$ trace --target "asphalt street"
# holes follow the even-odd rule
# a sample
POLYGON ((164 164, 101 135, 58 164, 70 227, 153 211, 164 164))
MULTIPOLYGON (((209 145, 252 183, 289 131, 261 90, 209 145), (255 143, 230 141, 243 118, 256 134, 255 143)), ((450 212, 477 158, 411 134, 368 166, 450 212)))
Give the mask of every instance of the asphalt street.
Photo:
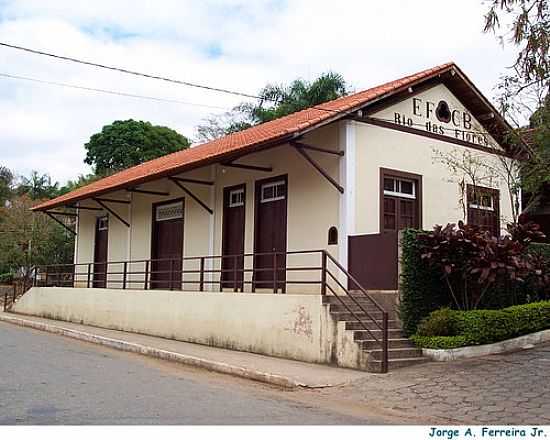
POLYGON ((37 424, 93 425, 102 424, 197 424, 353 424, 378 422, 366 418, 347 415, 323 408, 313 401, 304 403, 289 398, 293 392, 281 390, 244 380, 114 350, 0 322, 0 425, 37 424))

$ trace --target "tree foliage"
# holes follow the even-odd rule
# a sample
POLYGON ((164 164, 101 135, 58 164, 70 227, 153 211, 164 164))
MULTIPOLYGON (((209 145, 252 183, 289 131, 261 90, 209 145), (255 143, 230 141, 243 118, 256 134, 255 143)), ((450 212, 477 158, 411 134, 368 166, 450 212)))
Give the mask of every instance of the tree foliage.
POLYGON ((3 166, 0 166, 0 207, 5 206, 6 201, 10 199, 13 190, 14 176, 12 172, 7 168, 3 166))
POLYGON ((527 247, 534 239, 541 240, 546 238, 537 225, 529 222, 521 226, 509 225, 511 236, 495 237, 475 226, 459 222, 457 227, 454 223, 444 226, 436 225, 433 231, 417 235, 422 255, 422 259, 426 260, 445 282, 456 307, 462 310, 476 309, 481 302, 487 290, 499 281, 523 282, 528 276, 537 275, 543 282, 547 281, 548 274, 538 272, 533 265, 527 247))
POLYGON ((186 137, 167 127, 154 125, 149 122, 130 120, 116 121, 109 125, 104 126, 100 132, 91 136, 89 142, 85 144, 86 154, 85 163, 93 166, 96 174, 101 175, 107 175, 112 173, 164 155, 190 147, 190 142, 186 137))
POLYGON ((48 199, 58 196, 59 186, 57 182, 53 183, 49 174, 40 174, 36 171, 32 171, 30 177, 22 176, 18 185, 15 191, 18 196, 27 195, 32 200, 39 200, 48 199))
POLYGON ((43 214, 30 214, 30 209, 36 202, 28 194, 14 197, 7 206, 0 208, 0 215, 2 219, 0 226, 0 268, 7 272, 27 278, 31 277, 34 265, 71 263, 74 246, 74 239, 65 229, 43 214))
POLYGON ((58 195, 62 195, 77 189, 81 187, 89 184, 101 178, 101 176, 94 174, 89 174, 85 175, 81 174, 77 178, 76 180, 68 180, 66 184, 59 188, 58 195))
POLYGON ((507 40, 519 48, 514 68, 516 74, 522 81, 524 86, 535 82, 548 84, 550 61, 548 54, 550 45, 550 8, 548 0, 492 0, 485 16, 485 32, 497 32, 499 37, 503 42, 507 40), (504 32, 502 28, 502 21, 509 21, 504 32))
POLYGON ((228 134, 233 133, 258 124, 270 121, 307 108, 344 96, 348 93, 348 87, 342 75, 332 72, 326 72, 311 82, 301 79, 297 79, 288 84, 268 84, 259 92, 260 100, 254 103, 242 103, 229 112, 208 117, 203 123, 197 127, 197 133, 199 140, 206 142, 228 134))

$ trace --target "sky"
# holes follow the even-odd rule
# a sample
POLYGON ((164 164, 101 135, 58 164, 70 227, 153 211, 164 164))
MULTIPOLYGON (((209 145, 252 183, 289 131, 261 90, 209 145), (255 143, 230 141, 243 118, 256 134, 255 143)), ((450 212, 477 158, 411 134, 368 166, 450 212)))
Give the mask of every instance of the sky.
MULTIPOLYGON (((332 1, 318 0, 228 0, 224 1, 148 0, 0 0, 0 42, 7 43, 216 87, 256 94, 266 83, 285 83, 297 78, 311 80, 329 70, 341 73, 355 92, 449 61, 456 62, 489 99, 494 98, 494 85, 515 59, 514 47, 501 45, 493 34, 483 34, 483 14, 489 6, 480 0, 383 0, 332 1)), ((52 175, 53 180, 63 183, 91 170, 83 161, 85 154, 84 144, 105 125, 114 121, 132 118, 170 127, 190 138, 196 138, 196 126, 209 115, 220 113, 241 102, 241 98, 74 64, 0 47, 0 163, 23 176, 34 170, 52 175), (158 102, 71 89, 3 77, 2 74, 14 75, 181 101, 199 105, 158 102)))

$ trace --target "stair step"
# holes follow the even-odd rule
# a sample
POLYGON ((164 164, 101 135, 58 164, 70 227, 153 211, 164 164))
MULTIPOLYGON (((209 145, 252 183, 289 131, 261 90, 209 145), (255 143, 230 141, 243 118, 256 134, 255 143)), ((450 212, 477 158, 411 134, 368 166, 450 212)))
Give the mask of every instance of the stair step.
MULTIPOLYGON (((388 350, 388 359, 408 359, 418 357, 422 357, 422 350, 418 348, 412 347, 414 348, 409 347, 407 348, 392 348, 388 350)), ((382 359, 382 349, 376 349, 374 350, 369 350, 370 354, 372 355, 373 359, 380 360, 382 359)))
MULTIPOLYGON (((388 364, 388 371, 393 371, 394 369, 407 367, 428 361, 428 359, 423 357, 415 357, 411 358, 389 359, 388 364)), ((381 373, 382 362, 379 360, 370 359, 368 363, 367 370, 374 373, 381 373)))
MULTIPOLYGON (((382 338, 382 330, 377 329, 373 329, 369 331, 364 330, 361 326, 361 330, 354 330, 354 338, 356 341, 363 340, 374 340, 373 336, 377 338, 382 338)), ((388 329, 388 338, 393 339, 399 339, 403 337, 403 331, 399 328, 395 328, 391 329, 388 329)))
MULTIPOLYGON (((363 320, 365 321, 360 322, 354 319, 337 319, 340 321, 346 321, 345 328, 347 330, 364 330, 363 324, 370 330, 380 330, 381 325, 382 325, 381 320, 376 322, 380 325, 379 327, 376 323, 369 319, 363 320)), ((394 320, 388 320, 388 330, 401 330, 401 325, 400 321, 394 320)))
MULTIPOLYGON (((355 321, 360 320, 371 321, 374 319, 380 322, 382 321, 382 313, 379 312, 375 313, 369 313, 369 315, 363 312, 355 312, 351 313, 351 312, 344 311, 332 312, 331 310, 331 316, 338 321, 355 321)), ((395 319, 390 319, 396 317, 389 316, 389 321, 395 321, 395 319)))
POLYGON ((359 296, 354 296, 353 298, 344 296, 334 297, 336 296, 324 296, 322 300, 323 304, 331 304, 338 305, 343 303, 350 304, 354 304, 359 303, 362 305, 367 305, 374 308, 379 309, 373 302, 373 301, 368 298, 359 296))
MULTIPOLYGON (((389 338, 388 341, 389 350, 390 352, 395 349, 416 349, 416 346, 409 339, 405 338, 389 338)), ((375 340, 371 339, 366 339, 362 340, 355 340, 360 346, 363 350, 371 351, 380 350, 381 347, 379 342, 375 340)))

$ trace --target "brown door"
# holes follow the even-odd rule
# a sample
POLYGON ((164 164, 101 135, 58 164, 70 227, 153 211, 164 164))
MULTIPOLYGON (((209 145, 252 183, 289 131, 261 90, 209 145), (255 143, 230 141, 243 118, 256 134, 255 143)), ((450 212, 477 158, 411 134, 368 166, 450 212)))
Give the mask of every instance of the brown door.
POLYGON ((95 242, 94 247, 94 264, 93 283, 93 287, 102 288, 106 287, 107 275, 108 241, 108 228, 109 222, 107 216, 96 218, 95 242))
MULTIPOLYGON (((348 237, 348 267, 350 273, 364 289, 381 290, 396 290, 398 286, 398 233, 396 231, 379 234, 356 235, 348 237)), ((358 289, 358 286, 350 280, 347 286, 351 289, 358 289)))
POLYGON ((259 255, 254 258, 254 287, 259 288, 275 288, 285 291, 286 269, 287 231, 287 175, 279 177, 257 181, 255 189, 255 253, 259 255), (273 256, 276 251, 276 257, 273 256))
POLYGON ((152 242, 151 289, 181 289, 182 273, 183 236, 184 228, 183 218, 184 210, 184 201, 180 200, 168 202, 153 205, 153 231, 152 242))
POLYGON ((222 241, 222 287, 227 288, 238 288, 243 289, 244 265, 244 257, 240 257, 244 252, 245 226, 245 208, 246 196, 245 185, 224 188, 223 232, 222 241))

